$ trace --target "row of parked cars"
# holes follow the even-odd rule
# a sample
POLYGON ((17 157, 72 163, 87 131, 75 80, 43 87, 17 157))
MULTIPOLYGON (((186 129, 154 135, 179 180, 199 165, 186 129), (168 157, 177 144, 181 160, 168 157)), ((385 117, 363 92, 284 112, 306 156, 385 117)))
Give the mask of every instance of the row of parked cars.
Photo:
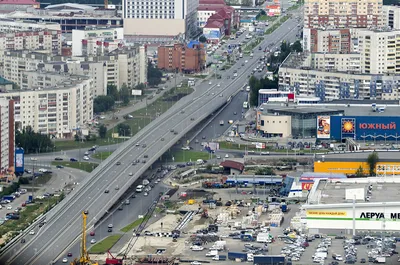
POLYGON ((305 248, 309 246, 309 243, 307 242, 307 238, 303 236, 299 236, 295 239, 288 237, 285 238, 284 241, 287 245, 282 248, 281 253, 282 254, 292 261, 299 261, 305 250, 305 248))

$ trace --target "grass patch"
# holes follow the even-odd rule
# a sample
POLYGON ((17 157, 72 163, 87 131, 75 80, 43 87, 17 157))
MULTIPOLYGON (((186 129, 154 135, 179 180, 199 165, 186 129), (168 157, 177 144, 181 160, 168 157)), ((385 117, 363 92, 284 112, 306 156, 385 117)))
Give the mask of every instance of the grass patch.
POLYGON ((175 151, 165 153, 162 157, 162 160, 165 161, 172 162, 172 157, 174 157, 174 162, 187 162, 191 161, 194 162, 199 159, 208 160, 210 157, 209 153, 205 152, 196 151, 182 150, 173 150, 175 151))
POLYGON ((256 19, 259 21, 272 21, 276 20, 277 17, 273 16, 272 17, 270 16, 265 15, 261 15, 256 19))
POLYGON ((111 249, 122 236, 121 234, 117 234, 109 236, 108 237, 99 242, 95 244, 91 247, 90 248, 88 252, 92 254, 102 254, 106 252, 111 249))
POLYGON ((52 165, 58 166, 56 165, 61 165, 65 167, 68 167, 82 170, 90 173, 91 172, 99 165, 97 163, 85 162, 76 162, 58 161, 52 161, 52 165))
POLYGON ((244 49, 244 52, 249 52, 251 51, 258 45, 263 41, 263 38, 261 37, 256 38, 254 41, 249 42, 244 49))
MULTIPOLYGON (((165 112, 183 97, 193 92, 193 87, 186 87, 182 86, 181 88, 174 88, 168 91, 161 97, 145 108, 140 109, 129 114, 135 118, 126 120, 122 123, 129 125, 131 129, 131 134, 134 135, 152 121, 160 115, 165 112)), ((117 133, 117 129, 115 127, 107 131, 107 135, 110 137, 113 132, 117 133)))
POLYGON ((95 145, 97 145, 101 146, 114 144, 118 143, 118 139, 114 139, 110 137, 111 138, 105 139, 103 139, 99 138, 94 141, 88 141, 80 142, 73 140, 57 140, 54 142, 56 151, 61 151, 77 149, 83 148, 84 149, 88 148, 88 149, 95 145))
POLYGON ((51 179, 52 175, 53 174, 45 173, 44 174, 38 177, 34 180, 34 184, 38 185, 42 185, 45 184, 51 179))
POLYGON ((280 27, 283 23, 289 19, 289 15, 287 15, 281 18, 265 31, 265 34, 270 34, 280 27))
POLYGON ((296 4, 291 6, 286 10, 289 12, 297 9, 303 4, 296 4))
POLYGON ((98 152, 90 156, 92 157, 92 158, 105 160, 105 159, 109 157, 113 152, 109 151, 106 151, 102 152, 98 152))
POLYGON ((126 233, 130 231, 139 226, 142 222, 147 220, 151 218, 147 216, 143 218, 140 218, 129 224, 121 229, 122 232, 126 233))
POLYGON ((35 204, 28 204, 20 213, 20 220, 7 220, 4 224, 0 225, 0 234, 2 238, 6 238, 10 239, 14 236, 20 231, 24 230, 28 227, 30 223, 32 223, 35 218, 49 209, 49 205, 52 205, 60 201, 64 197, 60 196, 61 197, 51 197, 44 199, 35 199, 35 204))

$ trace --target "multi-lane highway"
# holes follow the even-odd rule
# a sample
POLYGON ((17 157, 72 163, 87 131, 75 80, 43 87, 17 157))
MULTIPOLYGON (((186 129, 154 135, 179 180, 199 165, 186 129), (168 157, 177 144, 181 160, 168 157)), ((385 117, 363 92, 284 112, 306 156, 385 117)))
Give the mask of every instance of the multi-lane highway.
MULTIPOLYGON (((81 227, 81 212, 88 209, 91 213, 88 218, 88 226, 89 230, 93 225, 118 199, 140 175, 178 140, 198 123, 224 104, 230 96, 242 87, 249 74, 263 52, 256 49, 254 58, 242 58, 248 60, 235 79, 226 79, 228 75, 233 76, 234 67, 222 72, 222 80, 213 80, 211 86, 207 81, 198 86, 194 92, 182 99, 166 112, 143 129, 139 133, 124 144, 97 168, 71 193, 56 207, 46 215, 47 222, 34 237, 23 244, 17 244, 3 252, 0 258, 0 264, 25 265, 40 265, 49 264, 75 240, 80 233, 81 227), (132 161, 137 159, 141 161, 133 166, 132 161), (110 193, 104 193, 107 188, 110 193), (128 175, 132 172, 133 176, 128 175)), ((289 18, 281 27, 265 38, 262 47, 271 43, 277 44, 291 33, 297 29, 297 22, 289 18)))

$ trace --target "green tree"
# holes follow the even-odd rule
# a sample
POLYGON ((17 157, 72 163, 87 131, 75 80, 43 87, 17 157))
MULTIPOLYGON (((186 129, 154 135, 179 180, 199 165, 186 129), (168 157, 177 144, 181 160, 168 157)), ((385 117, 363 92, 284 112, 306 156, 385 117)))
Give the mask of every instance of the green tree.
POLYGON ((51 140, 49 135, 34 132, 32 128, 29 126, 28 126, 21 131, 16 129, 15 136, 15 142, 18 147, 22 147, 23 148, 25 153, 27 154, 32 153, 38 153, 45 152, 53 150, 54 146, 53 142, 51 140))
POLYGON ((119 93, 117 88, 116 85, 112 84, 108 84, 107 87, 107 96, 111 96, 114 100, 114 101, 118 101, 119 99, 119 93))
POLYGON ((360 164, 360 167, 356 170, 355 175, 358 179, 359 178, 365 177, 364 170, 362 166, 360 164))
POLYGON ((117 127, 117 131, 119 135, 120 136, 129 136, 131 133, 131 129, 129 125, 128 124, 120 123, 120 125, 119 123, 117 127))
POLYGON ((104 138, 106 137, 107 129, 105 125, 103 124, 102 123, 98 129, 99 134, 100 138, 104 138))
POLYGON ((94 113, 96 113, 105 112, 110 110, 114 107, 115 103, 115 101, 114 97, 109 95, 106 96, 102 95, 104 96, 99 96, 94 99, 93 108, 94 113))
POLYGON ((125 105, 129 104, 131 91, 127 86, 126 84, 123 84, 119 92, 119 98, 122 99, 122 100, 124 104, 125 105))
POLYGON ((274 175, 275 173, 272 168, 268 167, 260 167, 256 169, 255 174, 258 175, 274 175))
POLYGON ((375 170, 376 166, 379 161, 379 157, 378 153, 375 151, 368 155, 367 159, 367 163, 369 168, 369 172, 370 176, 375 176, 376 174, 375 170))
POLYGON ((207 42, 207 38, 203 35, 201 36, 200 36, 199 40, 202 44, 203 43, 207 42))
POLYGON ((277 89, 278 87, 278 79, 271 80, 268 78, 263 78, 259 79, 253 76, 249 79, 249 85, 251 90, 250 93, 250 105, 253 106, 258 106, 258 102, 259 90, 262 89, 277 89))
POLYGON ((299 40, 295 42, 294 41, 293 45, 290 46, 290 50, 293 52, 302 52, 303 50, 301 42, 299 40))
POLYGON ((156 86, 161 83, 162 73, 159 69, 154 66, 150 61, 148 64, 147 78, 149 86, 156 86))

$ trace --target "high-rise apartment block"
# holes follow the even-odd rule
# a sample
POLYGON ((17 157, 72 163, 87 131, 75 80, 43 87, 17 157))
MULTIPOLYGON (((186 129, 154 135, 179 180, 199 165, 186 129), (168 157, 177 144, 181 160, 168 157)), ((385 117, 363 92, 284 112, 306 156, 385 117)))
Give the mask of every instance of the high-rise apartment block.
POLYGON ((156 0, 152 1, 134 0, 122 0, 123 7, 124 29, 124 35, 167 36, 173 36, 181 35, 189 36, 197 34, 197 9, 199 5, 199 0, 156 0))
POLYGON ((384 26, 386 26, 392 29, 400 29, 400 6, 392 6, 384 5, 382 10, 383 18, 383 22, 384 26))
POLYGON ((13 100, 0 99, 0 174, 5 173, 8 169, 14 165, 14 151, 15 135, 14 128, 15 124, 14 119, 14 104, 13 100))
POLYGON ((309 0, 305 0, 304 11, 304 28, 357 28, 378 27, 382 27, 382 0, 309 0))

